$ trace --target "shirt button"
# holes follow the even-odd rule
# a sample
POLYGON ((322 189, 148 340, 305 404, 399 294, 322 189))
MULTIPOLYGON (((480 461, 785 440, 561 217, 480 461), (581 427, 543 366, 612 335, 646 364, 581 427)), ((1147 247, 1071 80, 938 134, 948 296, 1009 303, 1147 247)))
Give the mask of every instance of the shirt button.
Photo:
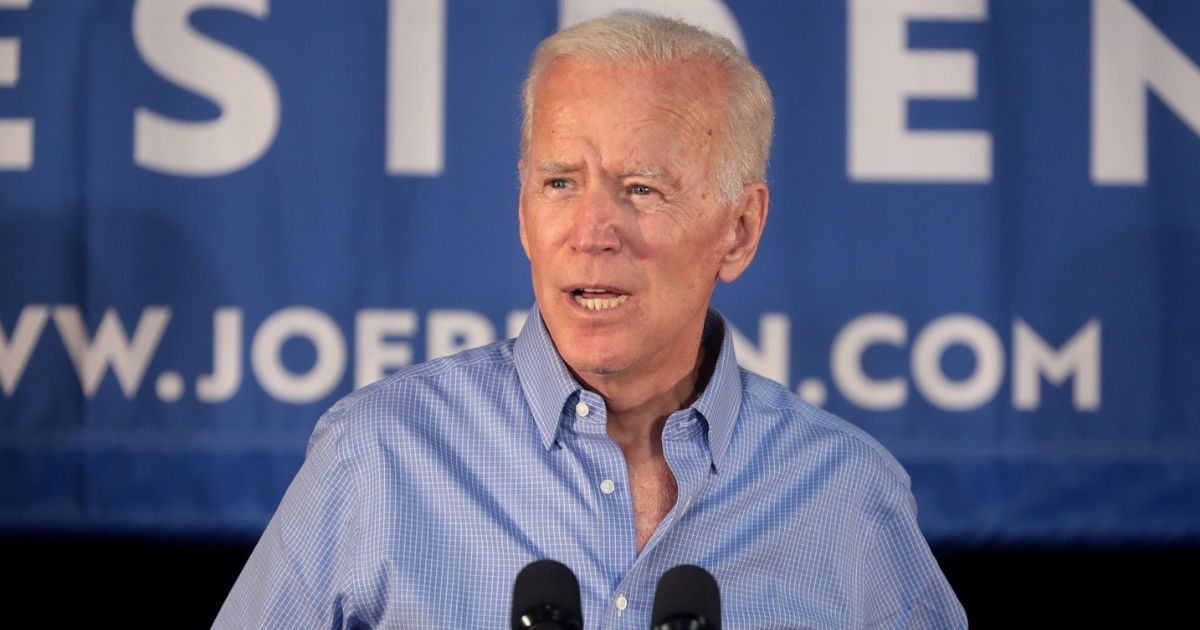
POLYGON ((608 479, 604 479, 600 484, 600 488, 603 493, 607 495, 613 493, 615 489, 615 485, 613 481, 608 479))
POLYGON ((627 600, 624 595, 619 595, 615 600, 614 605, 617 610, 623 612, 627 608, 628 604, 627 600))
POLYGON ((579 417, 585 417, 589 415, 590 409, 588 405, 583 402, 578 402, 575 408, 576 412, 579 417))

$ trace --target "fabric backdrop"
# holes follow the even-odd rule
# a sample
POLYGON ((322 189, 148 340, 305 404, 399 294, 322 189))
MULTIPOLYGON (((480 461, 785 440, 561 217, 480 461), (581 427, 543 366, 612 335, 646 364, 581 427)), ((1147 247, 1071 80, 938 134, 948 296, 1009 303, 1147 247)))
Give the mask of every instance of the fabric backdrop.
POLYGON ((519 86, 534 46, 560 26, 631 5, 680 16, 731 36, 763 70, 775 93, 779 119, 769 175, 773 198, 764 243, 745 277, 717 291, 716 306, 733 322, 741 363, 868 430, 894 452, 912 475, 922 527, 934 544, 1168 543, 1200 540, 1200 2, 1124 0, 591 1, 587 0, 318 2, 314 0, 0 0, 0 527, 6 530, 256 537, 300 463, 313 422, 335 399, 404 365, 514 335, 533 300, 516 222, 519 86))

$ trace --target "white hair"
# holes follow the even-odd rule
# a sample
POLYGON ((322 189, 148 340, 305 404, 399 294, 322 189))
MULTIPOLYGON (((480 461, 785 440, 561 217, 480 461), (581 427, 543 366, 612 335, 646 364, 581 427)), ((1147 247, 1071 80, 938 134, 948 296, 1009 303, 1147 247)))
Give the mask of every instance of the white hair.
POLYGON ((675 19, 646 13, 624 13, 586 21, 569 27, 544 40, 535 51, 522 91, 523 112, 521 146, 522 161, 527 157, 532 134, 532 121, 537 83, 545 69, 555 61, 564 58, 611 63, 620 62, 646 66, 698 60, 711 62, 724 71, 728 82, 726 118, 727 145, 715 159, 716 187, 722 201, 731 205, 740 199, 742 189, 746 184, 764 181, 774 122, 774 107, 771 92, 762 74, 729 39, 675 19))

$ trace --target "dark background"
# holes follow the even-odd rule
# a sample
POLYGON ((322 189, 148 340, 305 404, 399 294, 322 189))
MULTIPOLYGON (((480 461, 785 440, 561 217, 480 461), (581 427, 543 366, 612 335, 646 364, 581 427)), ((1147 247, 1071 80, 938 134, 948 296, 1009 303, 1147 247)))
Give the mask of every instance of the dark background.
MULTIPOLYGON (((39 627, 78 625, 85 627, 208 628, 253 546, 243 541, 199 542, 184 540, 54 536, 19 534, 0 537, 0 553, 10 585, 6 588, 3 627, 23 627, 19 621, 39 627)), ((934 552, 967 611, 972 628, 1075 627, 1192 627, 1197 584, 1194 569, 1200 565, 1200 545, 1182 547, 1032 548, 938 548, 934 552)))

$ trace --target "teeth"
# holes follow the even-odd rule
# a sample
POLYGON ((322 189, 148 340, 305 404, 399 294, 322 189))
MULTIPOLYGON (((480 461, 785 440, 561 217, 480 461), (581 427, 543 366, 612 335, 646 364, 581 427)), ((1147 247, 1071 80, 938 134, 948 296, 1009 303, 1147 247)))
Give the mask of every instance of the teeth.
MULTIPOLYGON (((615 298, 586 298, 581 295, 574 295, 575 301, 587 309, 596 311, 614 308, 623 303, 628 299, 628 295, 621 295, 615 298)), ((602 291, 592 291, 585 289, 584 292, 604 292, 602 291)))

